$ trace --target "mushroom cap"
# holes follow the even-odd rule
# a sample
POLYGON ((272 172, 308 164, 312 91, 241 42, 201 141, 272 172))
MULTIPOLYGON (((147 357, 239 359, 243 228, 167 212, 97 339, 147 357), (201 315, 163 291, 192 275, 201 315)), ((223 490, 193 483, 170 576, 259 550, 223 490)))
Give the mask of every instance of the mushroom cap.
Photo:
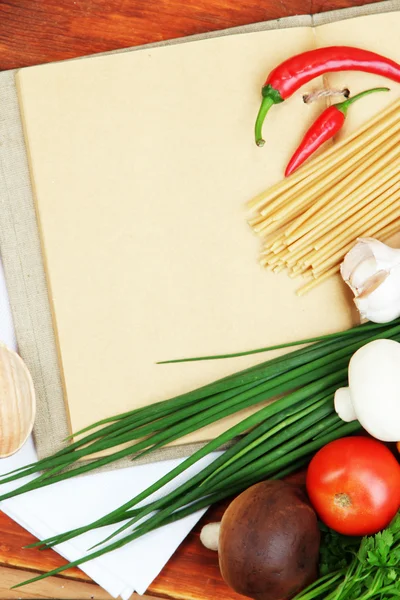
POLYGON ((400 343, 387 339, 379 339, 366 344, 354 353, 349 365, 349 386, 351 399, 354 410, 361 425, 374 437, 382 441, 392 442, 400 440, 400 343))
POLYGON ((278 600, 291 598, 299 591, 316 579, 319 553, 320 534, 315 513, 309 504, 305 494, 301 488, 281 481, 264 481, 253 486, 241 494, 230 504, 222 519, 219 540, 219 560, 221 573, 224 579, 236 592, 258 600, 278 600))

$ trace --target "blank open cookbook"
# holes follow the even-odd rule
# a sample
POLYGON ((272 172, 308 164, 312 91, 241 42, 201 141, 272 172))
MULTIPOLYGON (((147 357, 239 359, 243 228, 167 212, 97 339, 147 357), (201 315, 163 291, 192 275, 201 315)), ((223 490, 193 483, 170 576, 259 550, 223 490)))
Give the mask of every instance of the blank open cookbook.
MULTIPOLYGON (((336 331, 358 322, 351 310, 351 297, 338 277, 334 277, 300 299, 295 293, 298 281, 262 269, 258 261, 259 242, 246 222, 246 201, 283 177, 284 167, 304 133, 321 110, 321 102, 304 104, 302 94, 324 87, 349 88, 351 93, 388 84, 390 93, 367 96, 347 118, 343 137, 400 96, 400 85, 371 74, 351 72, 333 74, 313 82, 270 111, 264 126, 265 147, 259 149, 254 142, 254 123, 260 100, 261 87, 271 69, 289 56, 313 48, 330 45, 351 45, 372 50, 400 62, 400 11, 362 16, 313 26, 292 26, 267 30, 250 30, 157 47, 151 47, 22 69, 15 75, 54 333, 67 428, 70 433, 103 418, 176 395, 263 360, 259 355, 217 361, 156 365, 157 360, 240 351, 336 331)), ((209 440, 243 417, 240 413, 179 441, 181 453, 188 453, 191 444, 209 440)))

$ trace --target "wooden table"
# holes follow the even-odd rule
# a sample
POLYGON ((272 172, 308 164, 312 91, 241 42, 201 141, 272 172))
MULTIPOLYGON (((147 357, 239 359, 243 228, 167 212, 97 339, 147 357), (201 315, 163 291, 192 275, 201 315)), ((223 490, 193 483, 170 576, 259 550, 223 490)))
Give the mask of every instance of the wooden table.
MULTIPOLYGON (((8 69, 53 61, 215 30, 298 14, 311 13, 365 4, 364 0, 255 0, 243 2, 235 0, 120 0, 0 0, 0 70, 8 69)), ((58 577, 10 592, 9 587, 28 578, 32 572, 45 572, 65 563, 54 551, 22 550, 23 546, 33 541, 32 536, 0 512, 0 599, 22 598, 93 599, 99 600, 110 598, 103 590, 91 583, 88 577, 76 568, 58 577)), ((179 600, 244 600, 226 586, 220 577, 216 553, 204 549, 199 542, 199 532, 204 522, 218 520, 227 504, 213 508, 185 540, 148 591, 149 597, 179 600)))
MULTIPOLYGON (((112 598, 96 585, 90 583, 90 578, 78 569, 72 569, 58 577, 53 577, 13 591, 8 591, 11 586, 32 577, 32 572, 45 572, 64 564, 64 560, 52 550, 40 551, 32 549, 21 549, 26 545, 32 543, 35 538, 0 511, 0 599, 35 598, 45 598, 61 600, 107 600, 112 598)), ((170 598, 176 600, 244 600, 243 596, 236 594, 225 585, 219 573, 217 554, 204 548, 200 543, 199 534, 204 523, 220 519, 228 502, 213 508, 187 537, 147 592, 149 599, 162 598, 170 598)))

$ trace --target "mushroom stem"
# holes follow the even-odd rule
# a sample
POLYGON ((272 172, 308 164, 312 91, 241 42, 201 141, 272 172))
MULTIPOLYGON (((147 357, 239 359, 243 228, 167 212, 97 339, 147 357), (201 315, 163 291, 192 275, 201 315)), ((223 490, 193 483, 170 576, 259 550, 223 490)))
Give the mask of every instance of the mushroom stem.
POLYGON ((209 549, 214 551, 218 551, 218 547, 220 528, 220 522, 213 522, 215 523, 210 523, 204 526, 201 531, 200 536, 200 540, 205 547, 209 549))
MULTIPOLYGON (((341 419, 347 421, 357 419, 362 427, 372 436, 379 440, 387 442, 395 442, 400 440, 400 343, 394 339, 381 338, 371 341, 359 348, 350 359, 348 370, 349 387, 337 390, 335 394, 335 409, 341 419)), ((393 328, 393 337, 397 338, 395 328, 393 328)))
POLYGON ((349 387, 343 387, 338 389, 335 393, 334 399, 334 403, 335 409, 338 415, 343 421, 348 422, 355 421, 357 417, 352 401, 349 387))

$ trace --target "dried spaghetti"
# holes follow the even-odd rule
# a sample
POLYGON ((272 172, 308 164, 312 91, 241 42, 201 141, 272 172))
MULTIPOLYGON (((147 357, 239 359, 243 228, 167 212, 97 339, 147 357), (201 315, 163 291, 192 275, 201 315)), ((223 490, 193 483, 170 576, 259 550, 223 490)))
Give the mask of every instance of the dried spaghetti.
POLYGON ((357 237, 375 236, 384 242, 400 228, 400 100, 398 100, 355 132, 297 171, 293 175, 252 199, 248 205, 253 214, 248 223, 263 239, 259 262, 265 267, 275 272, 288 271, 291 277, 303 276, 312 279, 297 292, 300 296, 339 271, 340 262, 353 245, 357 237))

